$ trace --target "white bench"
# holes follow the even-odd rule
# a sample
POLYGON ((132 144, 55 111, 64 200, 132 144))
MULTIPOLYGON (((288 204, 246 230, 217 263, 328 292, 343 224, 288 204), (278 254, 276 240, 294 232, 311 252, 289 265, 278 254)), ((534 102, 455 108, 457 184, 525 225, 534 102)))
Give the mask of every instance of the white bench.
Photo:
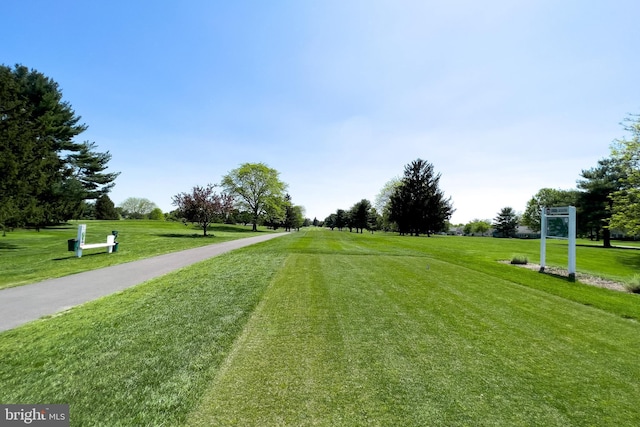
POLYGON ((117 243, 115 241, 116 235, 106 235, 107 241, 104 243, 96 243, 88 244, 84 243, 86 231, 86 224, 80 224, 78 228, 78 233, 77 242, 78 240, 77 248, 75 252, 77 257, 80 258, 84 249, 90 249, 106 247, 107 249, 107 253, 112 253, 114 248, 117 243))
POLYGON ((107 241, 106 243, 102 243, 86 244, 79 245, 80 249, 88 249, 104 247, 108 247, 108 252, 111 253, 112 251, 113 246, 115 246, 115 236, 111 235, 107 235, 107 241))

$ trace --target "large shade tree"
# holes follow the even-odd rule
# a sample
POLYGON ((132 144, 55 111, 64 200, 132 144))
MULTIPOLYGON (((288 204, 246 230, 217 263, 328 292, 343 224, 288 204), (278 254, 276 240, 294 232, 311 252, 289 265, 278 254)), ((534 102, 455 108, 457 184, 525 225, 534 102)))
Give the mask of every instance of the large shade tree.
POLYGON ((80 122, 81 117, 76 114, 68 102, 64 101, 57 83, 39 72, 18 65, 13 68, 0 65, 0 223, 14 226, 27 225, 39 225, 64 221, 78 214, 84 200, 94 200, 108 192, 118 174, 104 172, 111 157, 109 153, 98 153, 94 143, 74 141, 76 137, 86 130, 87 126, 80 122))
POLYGON ((465 225, 463 229, 464 234, 469 235, 475 235, 476 233, 482 236, 490 230, 492 224, 490 220, 485 220, 475 219, 465 225))
POLYGON ((577 204, 579 197, 579 192, 576 190, 566 190, 547 188, 541 188, 528 202, 525 211, 522 215, 521 222, 535 232, 541 231, 541 211, 542 207, 573 206, 577 204))
POLYGON ((630 116, 625 120, 624 128, 631 136, 616 140, 612 146, 611 156, 622 175, 619 188, 611 194, 612 206, 612 213, 609 228, 620 229, 631 235, 640 235, 640 116, 630 116))
POLYGON ((122 202, 119 207, 122 211, 123 216, 128 219, 143 219, 147 217, 157 206, 154 202, 146 198, 136 197, 129 197, 122 202))
POLYGON ((328 216, 327 216, 323 222, 323 226, 329 228, 333 231, 336 226, 336 221, 337 217, 336 213, 333 213, 328 216))
POLYGON ((384 184, 384 185, 377 195, 374 201, 374 206, 377 212, 380 216, 381 227, 389 231, 394 225, 390 218, 390 206, 391 208, 390 200, 397 188, 403 183, 400 177, 395 177, 384 184))
POLYGON ((245 163, 238 168, 231 171, 223 177, 221 184, 228 194, 233 195, 239 208, 248 210, 252 215, 252 219, 253 231, 257 231, 257 225, 261 215, 268 214, 272 216, 279 212, 283 211, 284 201, 284 195, 288 185, 279 179, 279 172, 263 163, 245 163))
POLYGON ((395 189, 389 200, 390 206, 390 220, 396 223, 400 234, 410 234, 414 235, 425 234, 429 236, 433 233, 445 230, 447 223, 454 211, 450 197, 446 198, 443 191, 439 188, 440 174, 435 172, 432 164, 422 159, 418 159, 405 166, 404 175, 400 184, 395 189))

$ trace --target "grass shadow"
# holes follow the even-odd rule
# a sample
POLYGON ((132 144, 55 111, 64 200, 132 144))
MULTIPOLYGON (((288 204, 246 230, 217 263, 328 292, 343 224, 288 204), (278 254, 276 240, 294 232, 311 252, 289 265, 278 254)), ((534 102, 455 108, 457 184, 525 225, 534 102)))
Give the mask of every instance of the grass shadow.
POLYGON ((213 238, 216 236, 212 233, 210 233, 206 236, 200 233, 187 234, 175 233, 160 233, 162 234, 157 234, 155 235, 159 237, 176 238, 187 238, 191 239, 196 238, 213 238))
POLYGON ((577 245, 576 243, 576 247, 581 247, 599 249, 605 249, 626 250, 632 250, 640 251, 640 247, 626 246, 618 246, 614 245, 610 247, 605 247, 601 245, 578 244, 577 245))
MULTIPOLYGON (((94 253, 83 253, 81 258, 84 258, 96 256, 100 256, 109 255, 109 256, 113 255, 113 253, 101 252, 96 252, 94 253)), ((51 259, 54 261, 63 261, 77 258, 73 252, 72 254, 66 257, 61 257, 51 259)))
MULTIPOLYGON (((210 230, 222 232, 248 233, 256 233, 251 230, 251 228, 239 228, 238 226, 224 225, 216 225, 214 226, 209 228, 210 230)), ((258 230, 257 233, 260 233, 264 231, 258 230)))
POLYGON ((2 242, 0 240, 0 250, 16 250, 20 249, 20 247, 14 244, 10 243, 2 242))
POLYGON ((571 278, 567 275, 556 273, 545 270, 546 271, 537 271, 541 274, 542 274, 555 278, 565 281, 565 282, 574 283, 576 282, 575 278, 573 279, 571 278))
POLYGON ((41 228, 44 230, 69 230, 74 229, 72 230, 77 230, 78 227, 73 225, 67 224, 65 225, 48 226, 41 228))
POLYGON ((632 268, 635 269, 640 269, 640 255, 639 253, 637 257, 630 258, 622 257, 616 257, 619 263, 632 268))
POLYGON ((640 269, 640 252, 636 255, 632 253, 635 251, 640 251, 640 247, 622 246, 613 246, 609 248, 606 248, 602 246, 597 246, 582 244, 577 244, 576 246, 595 249, 599 250, 602 249, 613 251, 616 261, 625 266, 630 267, 634 269, 640 269))

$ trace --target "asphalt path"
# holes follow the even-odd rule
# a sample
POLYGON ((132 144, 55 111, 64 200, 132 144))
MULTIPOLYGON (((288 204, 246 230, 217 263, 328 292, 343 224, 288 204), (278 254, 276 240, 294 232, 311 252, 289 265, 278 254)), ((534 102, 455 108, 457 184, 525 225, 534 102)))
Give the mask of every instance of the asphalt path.
POLYGON ((272 233, 199 247, 108 267, 39 282, 32 284, 0 290, 0 332, 14 328, 47 315, 51 315, 97 298, 108 295, 206 259, 240 248, 281 236, 286 233, 272 233))

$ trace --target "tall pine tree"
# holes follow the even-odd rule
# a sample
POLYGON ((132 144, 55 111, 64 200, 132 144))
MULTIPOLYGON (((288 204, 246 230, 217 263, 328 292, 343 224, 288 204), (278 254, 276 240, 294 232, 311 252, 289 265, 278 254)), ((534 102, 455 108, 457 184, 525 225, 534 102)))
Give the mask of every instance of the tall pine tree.
POLYGON ((617 191, 621 189, 626 176, 619 162, 614 159, 600 159, 597 167, 582 171, 581 175, 583 179, 577 182, 578 188, 584 191, 580 194, 579 224, 598 240, 601 232, 603 240, 603 247, 611 248, 611 235, 609 224, 614 206, 612 195, 617 191))
POLYGON ((117 209, 116 211, 115 205, 108 195, 104 194, 97 199, 95 203, 95 213, 96 219, 101 220, 115 220, 119 219, 119 215, 117 209))
POLYGON ((396 223, 400 234, 407 234, 416 235, 425 234, 429 236, 435 232, 443 231, 446 226, 446 222, 454 212, 450 198, 446 198, 443 191, 439 188, 440 174, 436 174, 432 164, 422 159, 418 159, 405 166, 404 175, 400 184, 395 189, 389 200, 390 206, 390 220, 396 223))
POLYGON ((56 82, 40 73, 18 65, 13 68, 0 65, 0 223, 11 226, 32 225, 38 226, 70 219, 78 212, 84 200, 95 199, 108 191, 117 175, 103 173, 110 158, 109 153, 96 153, 94 143, 75 143, 75 138, 88 128, 80 120, 68 102, 62 100, 62 94, 56 82))
POLYGON ((516 236, 516 232, 518 225, 519 219, 516 213, 512 207, 506 207, 501 209, 501 210, 498 214, 494 219, 493 226, 495 228, 496 236, 505 238, 514 237, 516 236))

